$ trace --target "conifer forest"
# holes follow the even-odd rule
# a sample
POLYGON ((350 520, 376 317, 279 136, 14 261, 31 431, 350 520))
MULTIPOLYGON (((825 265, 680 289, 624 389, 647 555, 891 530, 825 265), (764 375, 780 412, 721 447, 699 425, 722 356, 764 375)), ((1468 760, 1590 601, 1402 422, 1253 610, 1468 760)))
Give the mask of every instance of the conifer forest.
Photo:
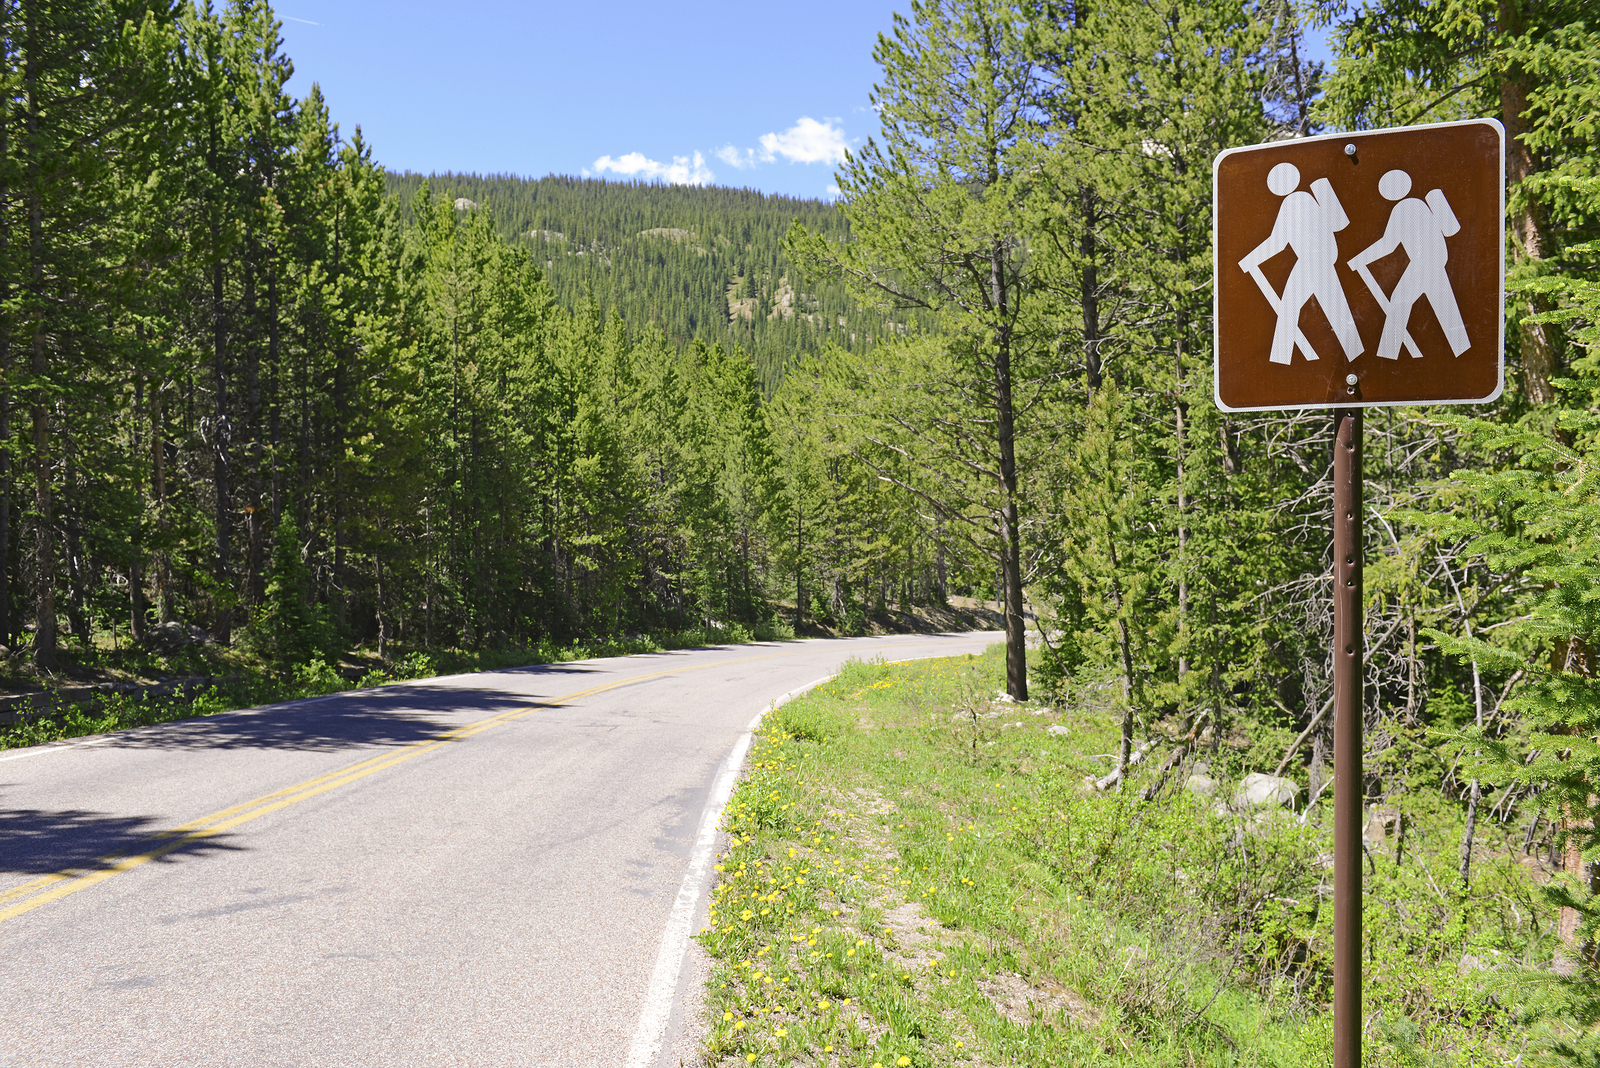
POLYGON ((974 596, 1003 606, 1012 698, 1107 686, 1123 712, 1122 769, 1150 731, 1226 744, 1242 768, 1295 775, 1314 799, 1331 777, 1331 415, 1323 410, 1227 415, 1212 402, 1212 160, 1222 149, 1317 133, 1491 116, 1508 134, 1506 390, 1492 405, 1371 409, 1366 428, 1367 777, 1374 802, 1426 796, 1461 819, 1460 883, 1471 881, 1474 836, 1546 858, 1562 937, 1596 959, 1600 677, 1600 17, 1584 0, 1109 0, 1105 3, 911 0, 873 49, 880 130, 841 166, 835 204, 732 190, 547 177, 390 173, 358 129, 342 128, 318 92, 291 100, 276 16, 264 0, 0 0, 6 107, 0 119, 0 640, 16 679, 73 671, 176 621, 271 669, 363 650, 505 649, 697 628, 729 634, 861 633, 891 610, 974 596), (1335 65, 1305 60, 1304 31, 1331 26, 1335 65))

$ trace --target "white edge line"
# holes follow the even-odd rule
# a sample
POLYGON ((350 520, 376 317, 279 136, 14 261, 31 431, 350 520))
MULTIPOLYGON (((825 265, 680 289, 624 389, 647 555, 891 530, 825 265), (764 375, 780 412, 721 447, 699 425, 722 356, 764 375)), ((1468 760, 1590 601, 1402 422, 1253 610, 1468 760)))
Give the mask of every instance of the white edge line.
MULTIPOLYGON (((666 926, 641 1013, 625 1062, 626 1068, 653 1068, 658 1062, 673 1007, 690 936, 690 930, 715 847, 719 826, 757 729, 765 715, 810 690, 838 678, 838 671, 786 692, 775 699, 752 720, 733 747, 714 784, 685 875, 666 926)), ((942 652, 885 662, 900 663, 962 654, 942 652)))
POLYGON ((0 762, 18 759, 26 757, 102 744, 110 739, 111 735, 100 735, 85 741, 72 740, 62 744, 48 744, 36 746, 24 747, 25 751, 5 756, 0 756, 0 762))
POLYGON ((756 715, 734 745, 713 786, 685 875, 666 926, 637 1027, 624 1064, 629 1068, 652 1068, 659 1058, 676 995, 693 920, 714 851, 723 814, 752 743, 754 734, 765 715, 804 693, 837 677, 834 673, 782 694, 756 715))

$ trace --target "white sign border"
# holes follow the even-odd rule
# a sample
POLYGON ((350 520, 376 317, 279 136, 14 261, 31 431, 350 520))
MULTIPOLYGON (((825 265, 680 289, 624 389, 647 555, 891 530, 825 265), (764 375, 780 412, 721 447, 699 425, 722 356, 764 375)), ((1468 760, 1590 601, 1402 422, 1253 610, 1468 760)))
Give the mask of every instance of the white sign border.
POLYGON ((1505 329, 1506 223, 1505 218, 1506 186, 1505 175, 1506 139, 1504 125, 1496 118, 1484 117, 1473 119, 1371 130, 1349 131, 1228 148, 1218 153, 1213 162, 1212 238, 1213 266, 1213 393, 1216 406, 1223 412, 1245 412, 1377 407, 1411 407, 1439 404, 1484 404, 1493 402, 1503 394, 1505 385, 1505 329), (1374 401, 1328 401, 1243 407, 1232 407, 1223 402, 1220 391, 1220 322, 1219 313, 1221 266, 1218 261, 1218 170, 1223 159, 1233 154, 1303 143, 1340 139, 1359 144, 1359 139, 1370 136, 1469 125, 1491 125, 1497 133, 1500 165, 1499 241, 1500 245, 1499 298, 1498 381, 1493 391, 1485 397, 1469 399, 1374 401))

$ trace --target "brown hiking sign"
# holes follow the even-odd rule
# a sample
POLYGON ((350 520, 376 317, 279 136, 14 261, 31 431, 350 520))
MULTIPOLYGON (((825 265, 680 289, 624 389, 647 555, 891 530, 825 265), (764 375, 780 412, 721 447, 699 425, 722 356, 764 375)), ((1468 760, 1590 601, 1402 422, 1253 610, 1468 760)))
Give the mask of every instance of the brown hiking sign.
POLYGON ((1495 399, 1503 388, 1504 132, 1498 121, 1482 120, 1316 137, 1226 150, 1214 162, 1214 304, 1216 400, 1226 410, 1480 402, 1495 399))

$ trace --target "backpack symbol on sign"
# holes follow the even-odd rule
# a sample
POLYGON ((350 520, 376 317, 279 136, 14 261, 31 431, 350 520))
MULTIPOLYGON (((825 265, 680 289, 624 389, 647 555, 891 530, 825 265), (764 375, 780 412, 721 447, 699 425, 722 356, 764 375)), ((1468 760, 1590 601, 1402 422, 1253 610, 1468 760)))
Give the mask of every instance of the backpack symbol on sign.
POLYGON ((1314 361, 1320 358, 1297 324, 1306 301, 1315 296, 1349 360, 1353 360, 1365 350, 1336 269, 1339 255, 1336 234, 1350 223, 1328 179, 1316 178, 1309 192, 1299 190, 1300 172, 1294 165, 1283 161, 1271 169, 1266 182, 1271 193, 1285 198, 1270 236, 1239 262, 1240 269, 1250 273, 1278 317, 1269 362, 1291 364, 1293 350, 1297 345, 1307 360, 1314 361), (1287 247, 1292 248, 1297 258, 1281 294, 1276 293, 1259 266, 1287 247))
POLYGON ((1347 262, 1362 278, 1387 317, 1376 355, 1385 359, 1397 359, 1402 346, 1416 359, 1423 355, 1406 328, 1415 301, 1426 296, 1454 354, 1458 357, 1471 346, 1446 268, 1448 257, 1446 239, 1461 231, 1461 226, 1441 189, 1432 189, 1424 200, 1406 197, 1412 186, 1411 176, 1403 170, 1390 170, 1379 179, 1379 193, 1390 201, 1399 201, 1392 210, 1383 237, 1347 262), (1393 252, 1398 247, 1403 247, 1409 262, 1392 292, 1386 295, 1369 270, 1369 264, 1393 252))

